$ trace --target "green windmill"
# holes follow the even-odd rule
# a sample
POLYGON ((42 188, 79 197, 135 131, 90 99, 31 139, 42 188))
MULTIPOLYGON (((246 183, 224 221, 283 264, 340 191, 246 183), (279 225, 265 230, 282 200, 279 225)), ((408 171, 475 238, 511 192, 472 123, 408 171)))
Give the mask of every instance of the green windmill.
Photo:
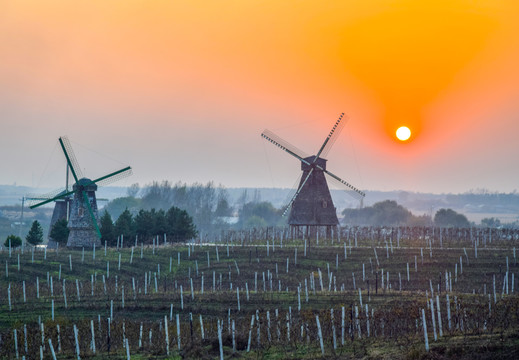
POLYGON ((62 202, 62 199, 68 199, 72 198, 69 211, 68 220, 69 235, 67 243, 67 247, 93 247, 94 245, 101 246, 100 240, 101 236, 98 224, 98 213, 97 202, 95 193, 97 189, 98 185, 105 185, 131 175, 132 171, 131 167, 129 166, 96 179, 92 180, 83 176, 69 141, 66 137, 60 137, 59 141, 67 162, 68 167, 74 179, 74 183, 71 192, 68 188, 68 181, 66 190, 60 189, 49 194, 39 196, 34 198, 42 201, 30 205, 31 209, 44 205, 51 202, 56 202, 56 206, 62 202))

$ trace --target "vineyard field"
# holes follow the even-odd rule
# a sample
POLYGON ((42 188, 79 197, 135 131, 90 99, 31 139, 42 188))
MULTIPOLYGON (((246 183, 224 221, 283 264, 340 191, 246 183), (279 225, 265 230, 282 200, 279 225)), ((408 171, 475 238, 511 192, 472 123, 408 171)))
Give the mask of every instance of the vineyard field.
POLYGON ((472 359, 519 358, 519 299, 517 288, 519 269, 516 257, 519 234, 511 230, 479 229, 344 228, 332 237, 291 238, 287 230, 270 228, 253 231, 225 233, 215 239, 172 244, 162 237, 143 245, 138 239, 124 240, 124 247, 87 249, 1 249, 0 254, 0 358, 86 359, 255 358, 300 358, 472 359))

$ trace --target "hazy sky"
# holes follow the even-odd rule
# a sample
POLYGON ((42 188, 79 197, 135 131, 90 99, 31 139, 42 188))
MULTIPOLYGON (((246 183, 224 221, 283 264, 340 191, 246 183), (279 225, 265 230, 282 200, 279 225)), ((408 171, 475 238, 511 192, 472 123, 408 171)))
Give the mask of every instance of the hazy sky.
POLYGON ((118 185, 145 184, 153 180, 214 182, 225 186, 292 187, 300 174, 299 162, 259 137, 265 127, 308 153, 316 152, 341 111, 350 116, 347 124, 328 156, 328 169, 361 189, 437 192, 462 192, 480 187, 507 192, 519 188, 519 69, 519 2, 515 0, 488 0, 238 1, 108 0, 72 1, 0 0, 0 184, 59 187, 64 182, 64 159, 58 147, 58 136, 68 135, 85 174, 93 178, 130 164, 135 174, 118 185), (393 133, 399 125, 408 125, 414 133, 410 143, 399 143, 393 133))

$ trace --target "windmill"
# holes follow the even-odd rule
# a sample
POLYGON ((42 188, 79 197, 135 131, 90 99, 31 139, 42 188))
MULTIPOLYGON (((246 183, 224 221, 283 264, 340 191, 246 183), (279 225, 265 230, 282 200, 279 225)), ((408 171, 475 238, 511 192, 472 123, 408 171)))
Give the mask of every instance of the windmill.
POLYGON ((58 190, 52 193, 36 197, 31 197, 32 200, 41 201, 30 205, 31 209, 44 205, 51 202, 56 202, 56 204, 51 223, 63 218, 68 217, 68 227, 70 231, 67 244, 68 247, 92 247, 94 244, 99 246, 101 236, 98 224, 98 213, 97 202, 95 193, 97 189, 98 185, 105 185, 130 175, 132 171, 129 166, 101 177, 94 180, 83 177, 79 166, 71 147, 70 143, 66 137, 60 137, 59 142, 65 156, 68 167, 66 188, 58 190), (71 190, 68 189, 68 175, 69 169, 74 179, 74 183, 71 190))
POLYGON ((324 174, 328 175, 331 179, 346 187, 351 195, 362 200, 366 194, 326 169, 327 160, 323 158, 328 152, 342 129, 344 113, 342 113, 336 122, 316 155, 309 156, 305 153, 268 130, 264 131, 261 136, 270 142, 296 158, 301 162, 302 176, 298 186, 285 209, 283 217, 290 211, 288 220, 292 233, 303 231, 308 235, 315 233, 321 228, 326 228, 326 233, 331 235, 331 230, 339 224, 336 212, 324 174))

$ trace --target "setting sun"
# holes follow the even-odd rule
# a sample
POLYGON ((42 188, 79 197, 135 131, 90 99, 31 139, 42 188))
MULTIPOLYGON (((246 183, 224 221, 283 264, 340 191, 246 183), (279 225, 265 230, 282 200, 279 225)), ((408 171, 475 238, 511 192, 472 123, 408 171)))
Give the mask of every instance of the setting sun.
POLYGON ((411 132, 409 128, 405 126, 401 126, 403 127, 399 127, 396 131, 396 134, 397 138, 401 141, 405 141, 409 139, 411 135, 411 132))

